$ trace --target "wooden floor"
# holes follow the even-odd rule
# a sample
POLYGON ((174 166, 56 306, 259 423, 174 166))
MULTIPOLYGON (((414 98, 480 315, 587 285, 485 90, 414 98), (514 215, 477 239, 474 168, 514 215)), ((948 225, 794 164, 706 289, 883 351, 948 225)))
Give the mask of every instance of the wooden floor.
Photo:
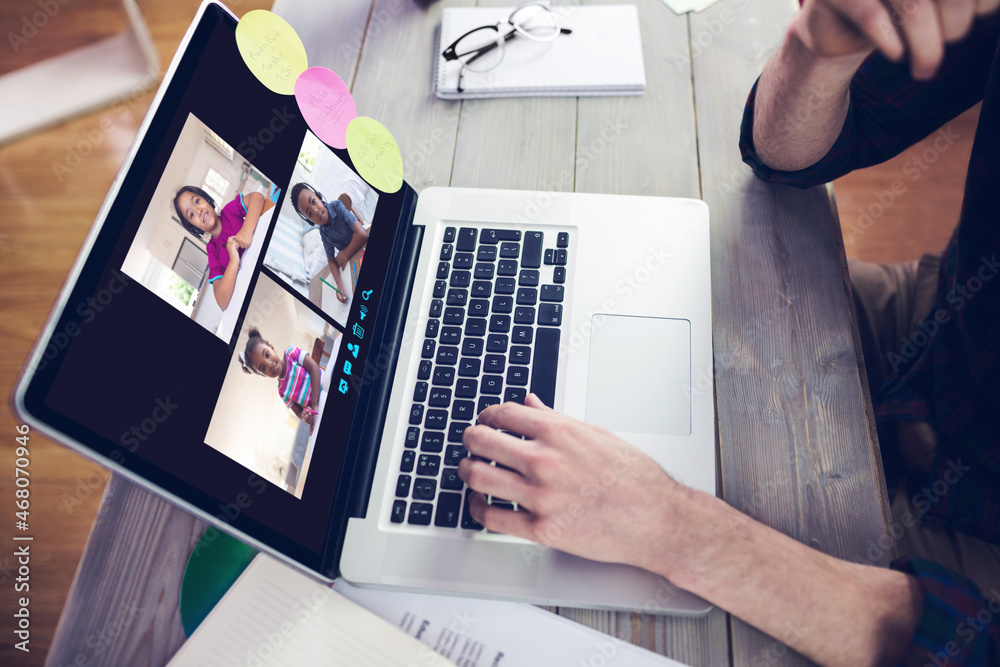
MULTIPOLYGON (((149 91, 116 108, 112 129, 104 134, 97 129, 110 110, 92 113, 0 148, 0 285, 0 336, 0 385, 11 387, 153 96, 149 91), (56 173, 57 163, 71 165, 72 174, 56 173)), ((957 219, 967 163, 978 110, 971 110, 949 125, 956 140, 943 151, 933 146, 933 137, 884 165, 840 179, 835 185, 848 255, 872 261, 897 262, 943 249, 957 219)), ((103 469, 43 438, 31 438, 31 509, 29 535, 33 536, 30 579, 31 653, 15 651, 7 619, 0 624, 0 665, 41 665, 97 508, 107 475, 103 469)), ((6 0, 0 8, 0 35, 31 34, 25 43, 1 45, 0 74, 114 32, 124 25, 119 5, 109 0, 74 0, 32 34, 24 21, 41 23, 38 0, 6 0)), ((139 0, 161 55, 161 70, 166 66, 199 2, 195 0, 139 0)), ((0 432, 9 434, 0 444, 0 464, 8 469, 0 474, 0 503, 14 500, 12 477, 15 417, 6 404, 0 416, 0 432)), ((9 619, 14 607, 13 579, 16 575, 11 549, 0 550, 0 618, 9 619)), ((266 0, 232 1, 238 15, 271 4, 266 0)), ((10 534, 14 533, 12 509, 3 523, 10 534)))

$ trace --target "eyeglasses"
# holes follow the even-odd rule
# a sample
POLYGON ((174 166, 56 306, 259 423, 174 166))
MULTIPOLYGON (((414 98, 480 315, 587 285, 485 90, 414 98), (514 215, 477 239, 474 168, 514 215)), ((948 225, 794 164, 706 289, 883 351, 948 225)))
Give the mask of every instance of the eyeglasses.
POLYGON ((462 81, 465 70, 484 72, 494 69, 503 61, 505 43, 519 35, 538 42, 552 41, 561 34, 571 34, 572 30, 559 27, 556 17, 546 2, 522 5, 514 10, 506 20, 493 25, 485 25, 469 31, 461 36, 443 51, 442 55, 446 61, 459 61, 462 65, 459 75, 457 92, 463 92, 462 81), (510 26, 510 31, 504 26, 510 26))

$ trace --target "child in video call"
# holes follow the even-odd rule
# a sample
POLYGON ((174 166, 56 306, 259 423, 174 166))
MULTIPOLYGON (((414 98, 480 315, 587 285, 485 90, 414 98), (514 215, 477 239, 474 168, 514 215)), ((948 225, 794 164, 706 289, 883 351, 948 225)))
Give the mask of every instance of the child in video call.
POLYGON ((290 197, 293 207, 303 220, 312 225, 318 225, 333 278, 338 290, 337 299, 346 304, 347 298, 339 272, 349 261, 367 242, 368 234, 359 220, 339 198, 327 203, 319 192, 309 184, 301 182, 293 185, 290 191, 290 197))
POLYGON ((225 311, 231 300, 243 251, 250 246, 265 201, 263 195, 257 192, 238 196, 223 207, 220 213, 216 213, 214 199, 200 188, 193 186, 182 186, 173 199, 174 207, 185 229, 199 238, 207 231, 212 236, 207 245, 209 272, 209 282, 213 287, 213 292, 218 305, 225 311))
POLYGON ((321 387, 321 368, 310 356, 294 345, 288 347, 283 353, 279 353, 270 343, 264 340, 258 329, 251 327, 245 351, 239 355, 244 372, 278 379, 278 393, 285 403, 300 420, 312 426, 318 409, 321 387))

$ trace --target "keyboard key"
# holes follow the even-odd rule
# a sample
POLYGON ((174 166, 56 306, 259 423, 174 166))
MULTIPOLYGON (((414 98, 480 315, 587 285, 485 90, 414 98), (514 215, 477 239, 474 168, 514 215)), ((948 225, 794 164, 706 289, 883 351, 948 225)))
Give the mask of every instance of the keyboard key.
POLYGON ((514 301, 510 296, 497 296, 493 298, 492 307, 492 312, 497 313, 503 313, 507 314, 511 313, 513 309, 514 301))
POLYGON ((484 318, 475 317, 471 317, 466 321, 465 330, 465 335, 470 336, 482 336, 486 335, 487 323, 484 318))
POLYGON ((451 388, 436 386, 430 390, 428 405, 435 407, 448 407, 451 402, 451 388))
POLYGON ((429 319, 426 326, 425 331, 425 336, 428 338, 436 338, 439 330, 440 324, 440 319, 429 319))
MULTIPOLYGON (((496 375, 484 375, 481 380, 480 385, 482 395, 498 396, 502 393, 503 385, 503 380, 502 376, 496 375)), ((525 380, 526 378, 526 371, 525 373, 525 380)))
POLYGON ((551 248, 545 250, 544 255, 544 261, 545 265, 553 265, 555 262, 555 251, 551 248))
POLYGON ((470 251, 465 253, 456 253, 453 260, 453 265, 455 269, 471 269, 474 260, 474 256, 470 251))
POLYGON ((421 355, 423 359, 429 359, 433 358, 435 352, 436 344, 434 340, 430 339, 426 339, 423 344, 421 355))
POLYGON ((450 387, 453 383, 456 369, 446 366, 436 367, 433 372, 432 384, 439 387, 450 387))
POLYGON ((446 305, 451 306, 465 306, 468 300, 468 290, 458 288, 448 289, 446 300, 446 305))
POLYGON ((528 369, 522 366, 512 366, 508 368, 507 375, 507 383, 516 386, 527 386, 529 381, 528 374, 528 369))
POLYGON ((425 380, 429 379, 431 373, 432 363, 430 360, 422 360, 418 367, 418 380, 425 380))
POLYGON ((523 306, 515 308, 513 320, 515 324, 533 324, 535 317, 535 307, 523 306))
MULTIPOLYGON (((461 504, 462 496, 458 493, 443 493, 439 495, 434 521, 434 525, 438 527, 457 527, 461 514, 461 504)), ((444 480, 442 480, 442 488, 446 488, 444 485, 444 480)), ((459 486, 458 491, 463 487, 459 486)))
POLYGON ((541 264, 543 237, 543 232, 527 232, 525 235, 521 260, 523 267, 535 269, 539 268, 541 264))
POLYGON ((476 260, 482 262, 492 262, 496 260, 497 254, 497 248, 493 246, 481 246, 478 249, 476 256, 476 260))
POLYGON ((443 311, 443 301, 439 299, 432 300, 432 301, 429 313, 430 317, 435 318, 439 318, 443 311))
POLYGON ((409 473, 413 471, 416 454, 414 450, 408 449, 409 450, 404 450, 400 465, 400 471, 404 473, 409 473))
POLYGON ((437 479, 417 478, 413 485, 413 496, 414 500, 433 500, 437 489, 437 479))
POLYGON ((434 453, 442 451, 444 444, 444 434, 441 432, 435 432, 425 432, 421 440, 421 445, 420 450, 423 452, 430 452, 434 453))
POLYGON ((456 227, 446 227, 444 234, 443 243, 452 243, 455 241, 456 233, 456 227))
POLYGON ((428 386, 427 382, 420 381, 422 382, 417 382, 414 390, 413 401, 416 402, 423 402, 426 398, 428 391, 428 386))
POLYGON ((473 299, 469 304, 468 313, 470 317, 486 317, 489 312, 489 301, 485 299, 473 299))
POLYGON ((477 380, 468 378, 459 378, 456 385, 455 392, 455 398, 474 398, 478 391, 478 384, 477 380))
POLYGON ((460 251, 470 251, 474 250, 476 246, 477 230, 473 228, 465 228, 463 227, 458 230, 456 241, 456 249, 460 251))
POLYGON ((462 331, 460 327, 454 327, 448 326, 442 328, 440 340, 441 345, 456 345, 460 343, 462 335, 462 331))
POLYGON ((473 519, 469 510, 470 494, 472 493, 471 489, 466 489, 464 496, 463 506, 462 510, 461 527, 462 529, 479 531, 483 530, 483 526, 473 519))
POLYGON ((444 324, 451 325, 461 326, 464 321, 465 312, 463 308, 459 307, 449 307, 446 308, 442 319, 444 324))
POLYGON ((408 519, 408 523, 414 525, 421 525, 425 526, 430 525, 432 519, 433 505, 428 503, 414 502, 410 508, 408 519))
POLYGON ((492 315, 490 318, 489 331, 495 333, 504 333, 510 330, 511 322, 511 317, 508 315, 499 315, 492 315))
POLYGON ((519 257, 520 251, 520 246, 518 243, 508 242, 503 242, 500 246, 499 258, 515 259, 519 257))
POLYGON ((515 293, 516 285, 516 281, 512 278, 497 278, 495 285, 495 294, 511 295, 515 293))
POLYGON ((556 283, 561 284, 565 283, 566 277, 566 271, 565 267, 556 267, 553 272, 553 281, 556 283))
MULTIPOLYGON (((426 429, 444 430, 446 426, 448 414, 446 410, 436 409, 428 409, 426 415, 424 425, 426 429)), ((427 435, 425 432, 424 438, 426 441, 427 435)))
MULTIPOLYGON (((435 477, 438 475, 440 468, 441 456, 430 454, 421 454, 417 461, 416 471, 417 475, 423 475, 435 477)), ((423 480, 418 479, 418 484, 423 480)))
POLYGON ((460 490, 463 488, 464 484, 458 474, 457 468, 444 468, 441 479, 441 488, 451 490, 460 490))
POLYGON ((503 373, 506 365, 506 360, 504 356, 499 354, 490 354, 485 357, 483 369, 485 373, 503 373))
POLYGON ((454 271, 451 275, 449 282, 449 286, 463 288, 469 287, 471 283, 472 273, 469 271, 454 271))
POLYGON ((493 405, 497 405, 501 403, 500 397, 486 396, 481 396, 478 402, 477 409, 477 413, 480 413, 488 407, 493 405))
POLYGON ((398 499, 394 501, 390 519, 392 523, 401 523, 404 521, 406 512, 406 501, 398 499))
POLYGON ((447 283, 444 279, 436 281, 434 286, 432 295, 434 299, 439 299, 443 298, 447 289, 447 283))
POLYGON ((562 310, 563 306, 561 304, 543 303, 539 307, 539 311, 538 324, 545 326, 560 326, 562 318, 562 310))
POLYGON ((518 281, 519 285, 526 287, 534 287, 539 284, 540 276, 540 271, 533 269, 522 269, 519 274, 518 281))
POLYGON ((521 233, 519 230, 499 229, 484 229, 481 234, 480 241, 482 243, 496 244, 501 241, 519 241, 521 238, 521 233))
POLYGON ((517 275, 518 269, 518 264, 516 260, 506 259, 499 261, 497 265, 497 276, 513 276, 517 275))
POLYGON ((533 305, 537 302, 538 294, 538 290, 535 288, 525 288, 523 287, 518 289, 516 299, 516 303, 519 305, 533 305))
POLYGON ((531 344, 533 336, 533 331, 532 327, 526 326, 515 326, 512 331, 511 342, 515 344, 531 344))
POLYGON ((554 261, 557 266, 566 266, 568 259, 568 251, 564 249, 556 249, 554 261))
POLYGON ((409 423, 412 425, 419 425, 423 418, 424 406, 421 404, 414 404, 411 408, 409 423))
POLYGON ((470 421, 474 419, 476 415, 475 410, 475 405, 473 401, 456 400, 452 407, 451 417, 453 420, 470 421))
POLYGON ((453 254, 454 246, 449 243, 444 243, 442 247, 440 255, 440 260, 445 261, 450 261, 453 254))
POLYGON ((420 435, 420 429, 416 426, 409 426, 407 432, 405 443, 405 447, 410 448, 416 447, 419 441, 420 435))
POLYGON ((502 353, 506 352, 508 344, 508 336, 501 334, 490 334, 487 339, 486 351, 494 353, 502 353))
POLYGON ((481 363, 480 359, 473 357, 463 357, 460 361, 458 369, 458 375, 461 377, 479 377, 481 370, 481 363))
POLYGON ((450 271, 450 263, 446 261, 443 261, 439 263, 437 270, 436 278, 442 280, 448 278, 450 271))
POLYGON ((468 337, 463 341, 462 348, 462 356, 482 356, 484 348, 485 339, 478 337, 468 337))
POLYGON ((442 365, 454 365, 457 363, 459 355, 459 348, 450 346, 442 346, 438 349, 437 356, 437 364, 442 365))
POLYGON ((527 394, 527 390, 523 388, 509 387, 504 394, 504 402, 514 402, 523 404, 527 394))
POLYGON ((530 391, 538 396, 546 406, 553 407, 559 350, 560 330, 555 328, 540 327, 536 333, 536 341, 534 347, 534 361, 531 378, 530 391))
POLYGON ((528 365, 530 362, 531 348, 526 346, 512 346, 510 349, 509 359, 511 364, 520 365, 528 365))
POLYGON ((557 248, 567 248, 569 244, 569 236, 568 232, 560 232, 557 236, 557 248))
POLYGON ((477 263, 474 270, 473 277, 477 280, 492 280, 494 276, 494 264, 490 263, 477 263))
MULTIPOLYGON (((471 424, 467 423, 462 423, 454 422, 449 425, 448 432, 448 442, 457 443, 461 443, 464 430, 471 424)), ((462 447, 463 451, 464 447, 462 447)))
POLYGON ((468 450, 466 450, 464 446, 458 445, 448 445, 445 450, 444 457, 444 465, 449 466, 458 466, 460 461, 468 455, 468 450))
POLYGON ((409 494, 411 479, 411 475, 401 474, 398 479, 395 493, 398 498, 406 498, 409 494))
POLYGON ((478 280, 473 282, 471 290, 471 297, 474 299, 478 298, 485 299, 490 298, 492 287, 492 282, 478 280))
POLYGON ((543 285, 540 290, 540 299, 544 302, 562 302, 564 295, 564 288, 560 285, 543 285))
POLYGON ((514 505, 512 502, 500 499, 494 499, 490 502, 491 506, 512 511, 514 510, 514 505))

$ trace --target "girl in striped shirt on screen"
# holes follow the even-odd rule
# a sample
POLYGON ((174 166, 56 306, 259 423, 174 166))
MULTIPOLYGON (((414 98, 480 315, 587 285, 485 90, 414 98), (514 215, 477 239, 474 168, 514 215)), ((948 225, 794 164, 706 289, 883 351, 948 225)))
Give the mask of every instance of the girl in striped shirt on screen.
POLYGON ((251 327, 245 351, 239 354, 244 372, 278 379, 278 392, 280 397, 299 419, 312 426, 317 412, 321 388, 321 368, 311 357, 298 347, 293 345, 289 346, 281 353, 270 343, 264 339, 258 329, 251 327))

